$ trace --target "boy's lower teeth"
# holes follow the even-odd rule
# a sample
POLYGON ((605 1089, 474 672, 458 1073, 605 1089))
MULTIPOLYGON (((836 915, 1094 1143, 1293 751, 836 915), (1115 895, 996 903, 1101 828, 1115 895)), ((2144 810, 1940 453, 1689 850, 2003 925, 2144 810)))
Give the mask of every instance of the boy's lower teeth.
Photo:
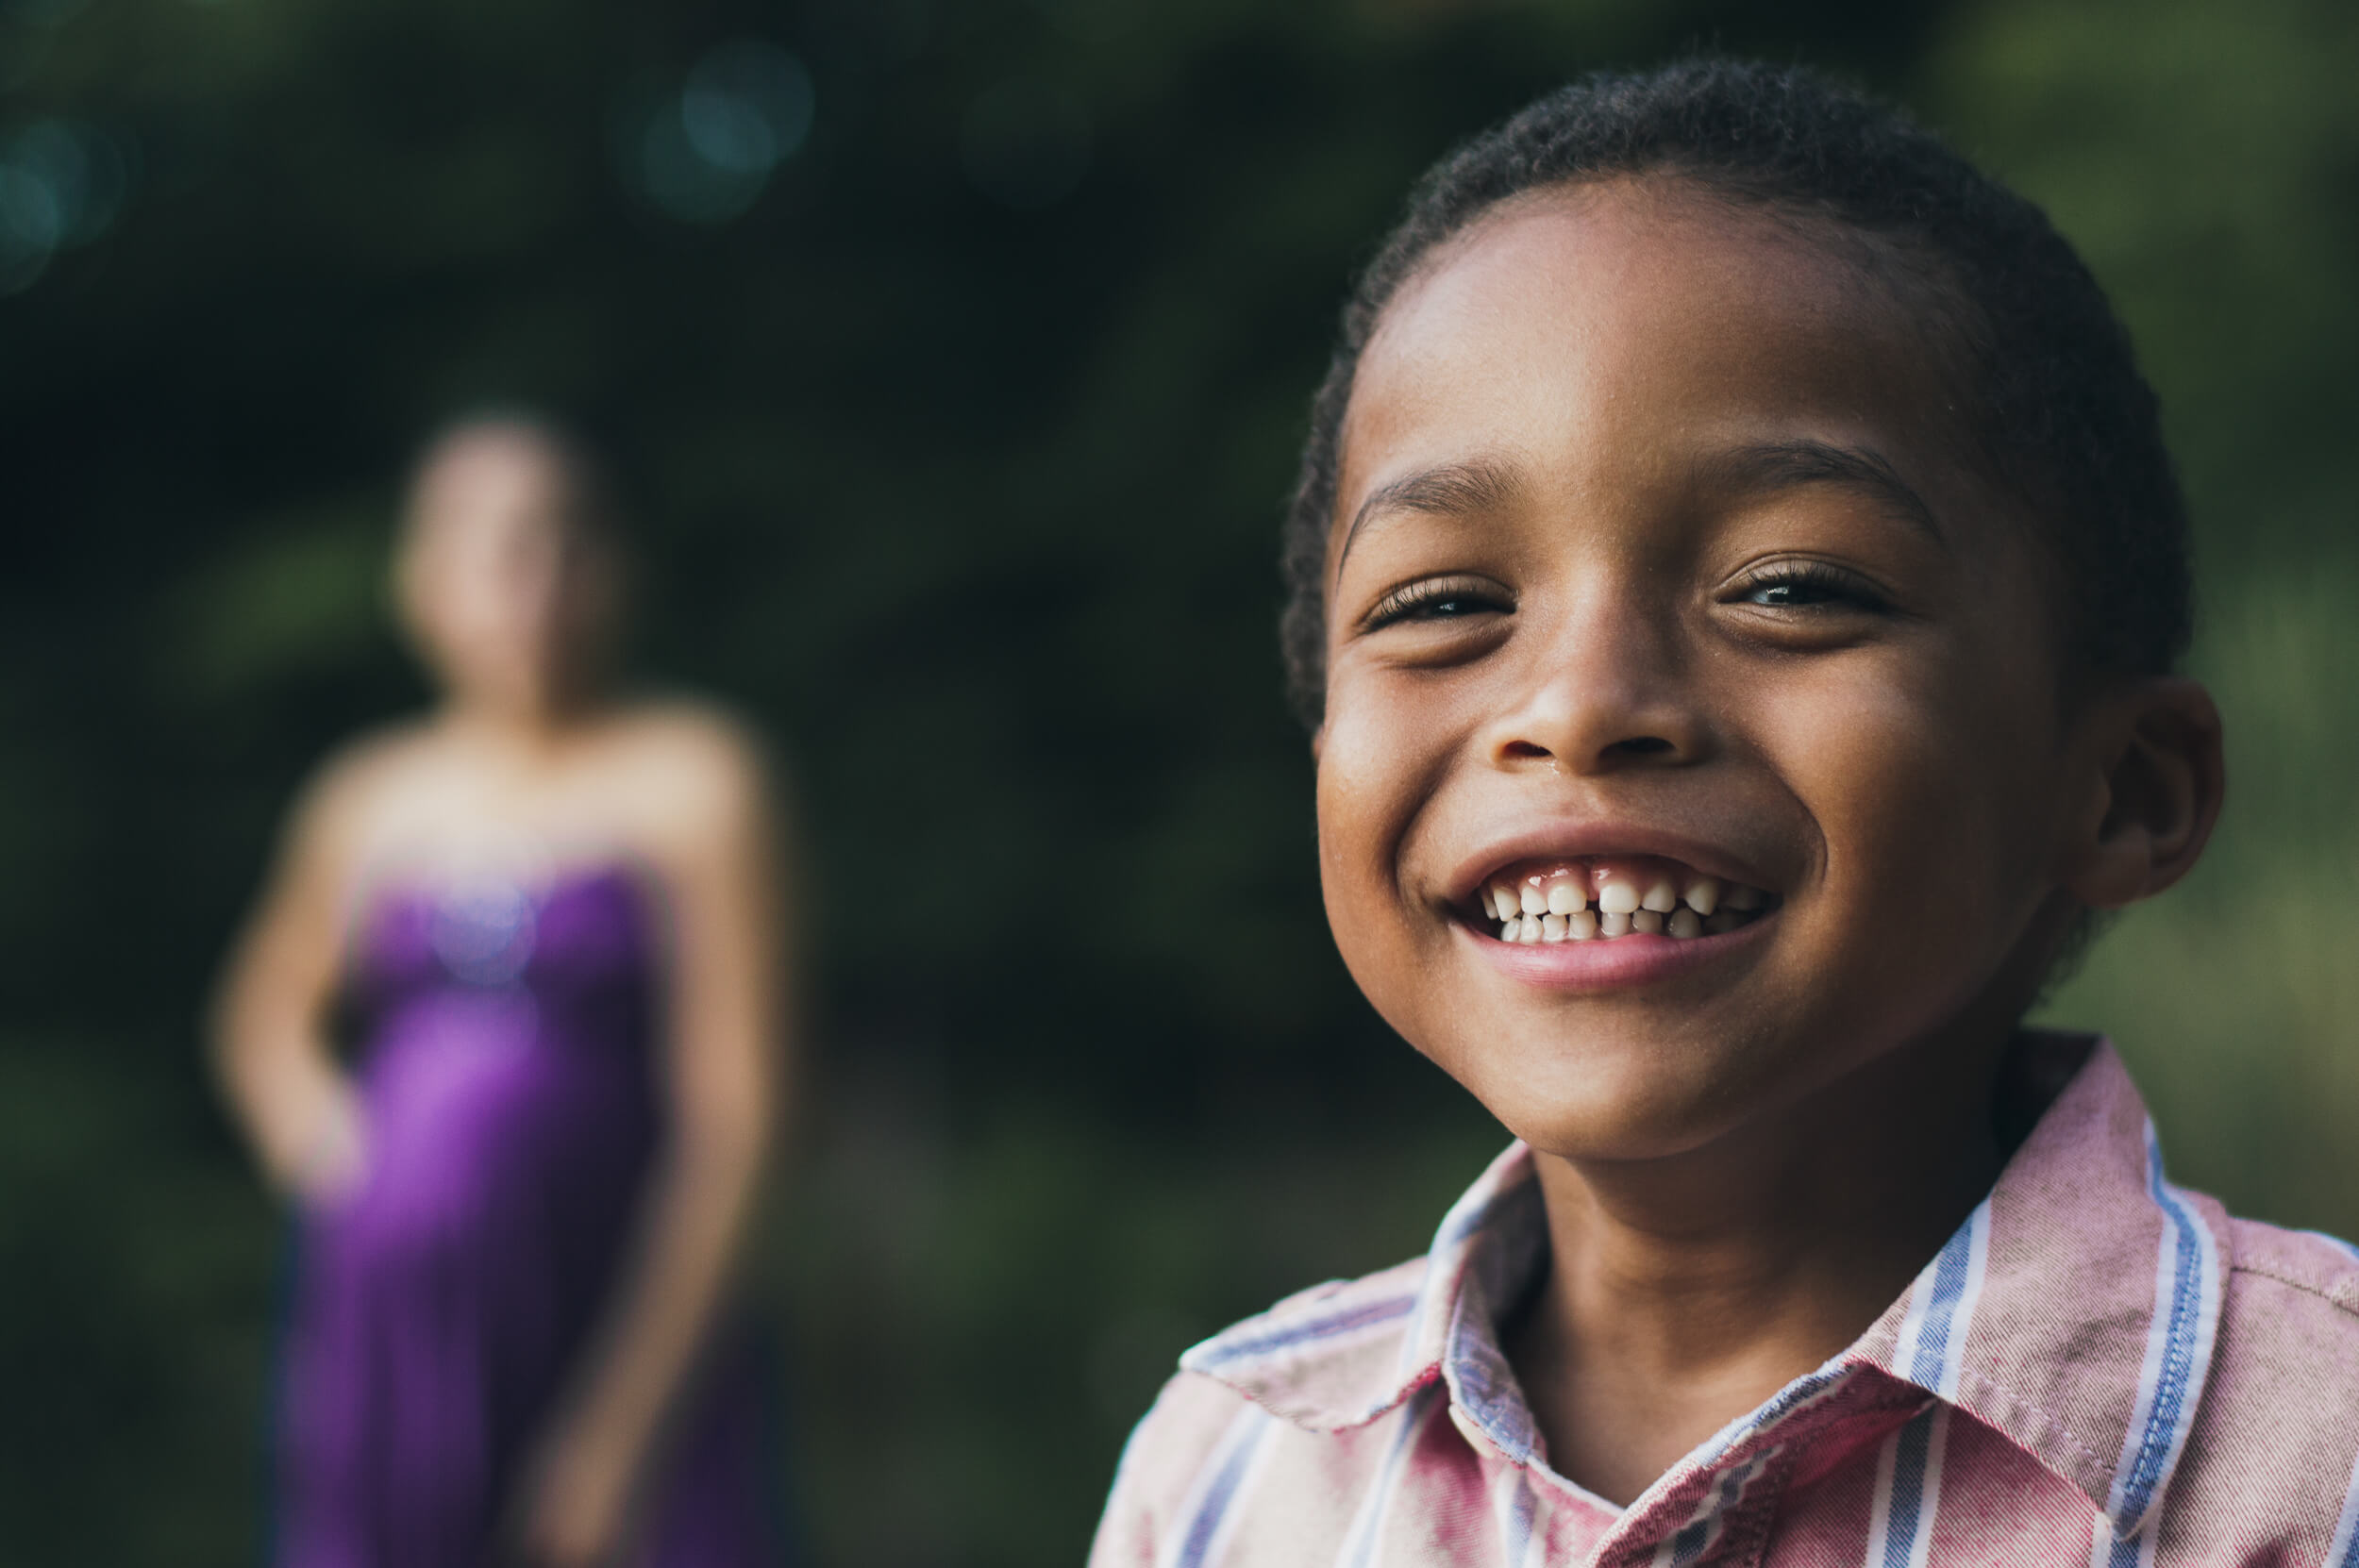
POLYGON ((1497 922, 1497 941, 1526 944, 1610 940, 1635 933, 1666 935, 1676 941, 1722 934, 1752 922, 1769 903, 1761 891, 1698 876, 1654 875, 1640 882, 1610 875, 1596 891, 1594 902, 1578 876, 1561 872, 1497 882, 1480 891, 1483 914, 1497 922))
POLYGON ((1678 941, 1735 930, 1757 917, 1757 911, 1721 910, 1704 918, 1684 908, 1666 917, 1660 912, 1642 910, 1628 914, 1605 913, 1585 909, 1570 915, 1519 916, 1500 923, 1497 941, 1520 943, 1548 943, 1612 939, 1636 932, 1666 935, 1678 941))

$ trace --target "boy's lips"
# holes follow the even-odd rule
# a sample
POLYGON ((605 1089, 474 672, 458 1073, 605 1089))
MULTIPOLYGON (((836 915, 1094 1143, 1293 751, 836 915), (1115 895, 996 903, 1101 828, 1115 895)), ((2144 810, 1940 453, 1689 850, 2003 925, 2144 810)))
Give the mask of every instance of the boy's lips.
POLYGON ((1712 959, 1776 909, 1781 900, 1741 858, 1681 836, 1618 825, 1558 825, 1495 844, 1469 863, 1481 868, 1451 910, 1490 959, 1521 979, 1581 988, 1635 983, 1712 959))
POLYGON ((1635 930, 1611 939, 1529 942, 1500 939, 1464 920, 1457 922, 1463 940, 1472 942, 1482 958, 1509 978, 1542 989, 1574 992, 1596 992, 1649 984, 1703 967, 1759 943, 1777 910, 1771 908, 1743 922, 1686 938, 1635 930))

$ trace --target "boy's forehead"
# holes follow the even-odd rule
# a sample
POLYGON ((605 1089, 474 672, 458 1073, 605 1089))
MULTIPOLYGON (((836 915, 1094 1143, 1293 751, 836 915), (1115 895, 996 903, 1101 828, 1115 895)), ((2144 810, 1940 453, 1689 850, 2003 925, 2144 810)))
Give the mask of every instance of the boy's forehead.
POLYGON ((1803 437, 1842 441, 1932 462, 1954 447, 1959 418, 1929 331, 1913 321, 1897 292, 1865 265, 1865 249, 1763 210, 1737 207, 1684 185, 1618 180, 1535 193, 1505 204, 1443 247, 1392 301, 1360 361, 1344 431, 1339 512, 1347 516, 1359 494, 1398 472, 1479 452, 1513 454, 1518 466, 1577 488, 1607 477, 1694 463, 1718 445, 1803 437))

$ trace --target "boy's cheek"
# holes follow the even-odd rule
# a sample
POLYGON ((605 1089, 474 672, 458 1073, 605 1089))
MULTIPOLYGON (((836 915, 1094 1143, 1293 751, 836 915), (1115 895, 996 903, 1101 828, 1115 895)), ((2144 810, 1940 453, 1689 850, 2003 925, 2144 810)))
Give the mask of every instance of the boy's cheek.
POLYGON ((1423 773, 1422 758, 1402 726, 1347 690, 1333 693, 1316 759, 1315 797, 1322 883, 1330 916, 1340 933, 1347 924, 1398 921, 1391 859, 1421 803, 1417 784, 1423 773))
POLYGON ((1967 1001, 2007 963, 2049 892, 2042 874, 2050 831, 2042 812, 2036 747, 2014 744, 2001 729, 1949 730, 1923 723, 1888 726, 1859 738, 1867 744, 1821 746, 1811 759, 1816 776, 1802 782, 1825 839, 1825 859, 1813 882, 1789 900, 1778 940, 1807 993, 1798 1004, 1844 1039, 1833 1048, 1866 1055, 1933 1026, 1967 1001))

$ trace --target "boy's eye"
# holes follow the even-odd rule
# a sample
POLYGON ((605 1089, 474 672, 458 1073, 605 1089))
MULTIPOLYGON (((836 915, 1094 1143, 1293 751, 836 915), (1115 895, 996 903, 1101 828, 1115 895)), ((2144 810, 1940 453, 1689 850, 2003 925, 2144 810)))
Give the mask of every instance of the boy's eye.
POLYGON ((1822 586, 1805 582, 1781 581, 1756 585, 1747 595, 1749 602, 1771 607, 1785 607, 1824 603, 1829 595, 1822 586))
POLYGON ((1886 607, 1885 599, 1873 586, 1855 574, 1824 562, 1795 562, 1769 567, 1747 579, 1737 591, 1737 602, 1775 609, 1812 609, 1834 607, 1879 610, 1886 607))
POLYGON ((1466 579, 1447 579, 1406 585, 1384 595, 1363 621, 1364 632, 1404 622, 1460 620, 1485 614, 1505 612, 1513 608, 1506 596, 1497 586, 1466 579))

